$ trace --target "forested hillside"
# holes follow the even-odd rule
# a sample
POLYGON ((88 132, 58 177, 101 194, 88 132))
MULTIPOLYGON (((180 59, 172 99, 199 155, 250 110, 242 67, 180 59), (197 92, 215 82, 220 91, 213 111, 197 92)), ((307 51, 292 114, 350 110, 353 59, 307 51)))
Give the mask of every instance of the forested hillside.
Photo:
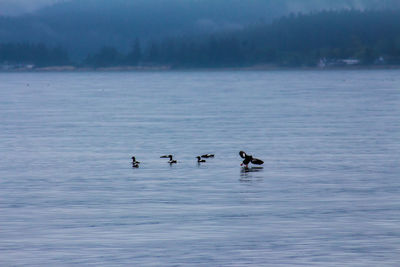
POLYGON ((66 48, 73 59, 81 59, 89 53, 99 49, 103 46, 112 46, 126 53, 137 37, 143 41, 152 40, 158 40, 168 37, 201 35, 241 29, 255 23, 268 23, 277 18, 293 13, 307 13, 325 10, 333 10, 352 9, 356 10, 383 9, 394 9, 400 7, 400 1, 396 0, 265 0, 123 0, 70 0, 60 2, 31 14, 27 14, 16 17, 0 17, 0 43, 7 43, 25 42, 34 43, 43 43, 49 46, 62 46, 66 48))
MULTIPOLYGON (((270 23, 255 23, 241 28, 201 34, 187 34, 166 36, 162 38, 146 39, 136 38, 134 34, 129 37, 133 40, 129 49, 123 50, 117 46, 105 45, 98 49, 91 50, 80 60, 73 60, 77 66, 86 67, 143 66, 167 66, 175 68, 196 68, 245 67, 259 65, 287 66, 291 67, 306 66, 315 66, 321 62, 329 64, 350 59, 355 63, 364 65, 383 64, 389 65, 400 64, 400 10, 365 11, 347 10, 341 11, 326 11, 308 14, 290 15, 277 19, 270 23)), ((66 49, 59 46, 48 46, 44 44, 18 43, 7 43, 0 46, 0 62, 27 63, 39 66, 60 65, 69 63, 71 58, 66 49)))
POLYGON ((126 55, 120 54, 115 48, 109 47, 87 58, 85 64, 95 66, 150 64, 157 65, 169 65, 179 67, 236 67, 251 66, 261 64, 270 64, 282 66, 315 66, 323 59, 330 61, 341 59, 357 59, 360 64, 369 65, 378 63, 393 64, 400 64, 400 11, 331 11, 305 15, 289 16, 281 18, 269 24, 261 24, 249 26, 244 29, 199 37, 185 38, 168 38, 161 41, 151 42, 145 49, 141 49, 139 41, 134 45, 131 52, 126 55))

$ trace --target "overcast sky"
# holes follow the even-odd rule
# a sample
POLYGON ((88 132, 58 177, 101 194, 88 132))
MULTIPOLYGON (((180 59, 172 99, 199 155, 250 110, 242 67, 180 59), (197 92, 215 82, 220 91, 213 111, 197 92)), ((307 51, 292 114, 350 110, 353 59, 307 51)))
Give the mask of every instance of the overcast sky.
POLYGON ((37 9, 61 0, 0 0, 0 14, 3 15, 17 15, 19 14, 33 11, 37 9))
MULTIPOLYGON (((0 15, 19 15, 25 13, 31 12, 56 2, 67 1, 71 0, 0 0, 0 15)), ((331 8, 335 6, 334 4, 336 0, 324 1, 299 0, 297 1, 289 1, 289 6, 291 10, 301 10, 305 7, 309 7, 311 3, 311 5, 317 8, 322 5, 326 5, 327 2, 331 4, 331 8)), ((349 7, 362 9, 366 3, 369 3, 370 7, 374 5, 380 6, 389 4, 383 4, 386 3, 400 1, 400 0, 349 0, 347 1, 352 4, 349 7)), ((341 1, 342 4, 346 1, 341 1)), ((278 2, 282 0, 276 0, 278 2)))

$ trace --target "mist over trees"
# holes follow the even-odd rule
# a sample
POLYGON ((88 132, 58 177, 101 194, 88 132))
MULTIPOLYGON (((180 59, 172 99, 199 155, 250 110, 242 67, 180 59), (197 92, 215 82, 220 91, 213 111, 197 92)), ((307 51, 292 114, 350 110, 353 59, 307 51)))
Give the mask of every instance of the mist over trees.
POLYGON ((0 17, 0 43, 18 43, 24 42, 35 43, 43 43, 48 46, 64 46, 69 52, 72 59, 80 60, 88 54, 98 50, 105 46, 112 46, 124 53, 128 52, 135 39, 139 37, 142 41, 155 40, 161 40, 167 37, 183 35, 201 35, 241 29, 250 24, 259 23, 270 23, 275 19, 290 13, 306 13, 324 10, 353 9, 358 10, 388 8, 400 8, 400 1, 395 0, 263 0, 123 0, 70 0, 60 2, 37 11, 37 12, 16 17, 0 17))
POLYGON ((62 0, 33 0, 35 1, 29 0, 1 0, 0 3, 0 13, 1 15, 14 16, 33 12, 39 9, 53 4, 57 2, 58 1, 64 1, 62 0))
MULTIPOLYGON (((363 10, 347 9, 291 14, 269 21, 261 20, 244 23, 255 10, 242 13, 229 12, 218 18, 225 0, 215 1, 215 13, 209 14, 207 10, 199 8, 196 13, 174 19, 170 16, 168 25, 160 26, 166 19, 160 14, 172 6, 151 9, 154 17, 145 18, 146 13, 122 23, 117 16, 116 10, 121 10, 125 4, 127 14, 117 13, 124 18, 133 11, 130 5, 134 5, 142 11, 146 5, 144 0, 130 2, 119 0, 100 7, 92 14, 98 14, 98 20, 91 17, 78 19, 78 25, 87 20, 86 24, 72 30, 70 24, 87 10, 93 4, 102 0, 82 0, 81 2, 74 1, 56 5, 43 10, 37 14, 15 18, 0 17, 0 64, 33 64, 37 66, 51 66, 71 64, 82 67, 91 67, 96 68, 122 66, 166 66, 174 68, 198 68, 243 67, 259 65, 290 66, 315 66, 321 62, 334 62, 339 60, 352 59, 361 64, 400 64, 400 9, 385 9, 363 10), (193 21, 205 15, 219 19, 221 28, 202 31, 189 29, 193 24, 178 27, 184 21, 193 21), (41 30, 46 29, 46 34, 26 33, 35 40, 17 41, 20 30, 28 24, 33 29, 41 30), (58 20, 62 15, 62 9, 75 7, 80 3, 81 7, 69 20, 58 20), (53 31, 47 27, 43 20, 54 23, 53 27, 59 29, 52 42, 44 42, 53 31), (108 7, 115 10, 113 18, 100 16, 100 10, 108 7), (244 15, 233 24, 223 24, 222 21, 232 21, 244 15), (142 34, 137 28, 143 31, 153 29, 152 34, 142 34), (165 29, 165 34, 156 33, 165 29), (123 26, 129 22, 131 27, 123 26), (148 24, 141 24, 144 19, 148 24), (15 38, 16 41, 5 41, 15 38), (159 16, 159 21, 153 18, 159 16)), ((285 8, 277 4, 272 7, 286 9, 297 1, 285 0, 285 8)), ((158 3, 183 3, 177 0, 149 0, 158 3)), ((269 1, 255 0, 250 2, 256 6, 260 3, 273 3, 269 1)), ((352 2, 337 0, 334 5, 343 4, 352 2)), ((228 0, 234 4, 244 3, 239 0, 228 0)), ((210 21, 201 20, 204 25, 209 25, 210 21)), ((194 1, 203 4, 209 0, 194 1)), ((380 2, 382 4, 392 2, 389 0, 380 2)), ((315 0, 304 1, 311 4, 315 0)), ((373 3, 375 0, 362 2, 373 3)), ((361 1, 351 1, 357 4, 361 1)))
POLYGON ((139 65, 149 66, 166 65, 177 68, 194 67, 242 67, 266 64, 291 67, 304 66, 316 66, 320 60, 332 61, 340 59, 356 59, 360 64, 369 65, 378 63, 395 64, 400 64, 400 11, 328 11, 304 15, 292 15, 278 19, 270 24, 255 24, 240 30, 202 36, 182 37, 171 37, 150 42, 143 48, 137 39, 131 51, 125 55, 112 47, 105 47, 99 52, 87 57, 83 64, 87 66, 100 67, 128 65, 132 66, 139 65))

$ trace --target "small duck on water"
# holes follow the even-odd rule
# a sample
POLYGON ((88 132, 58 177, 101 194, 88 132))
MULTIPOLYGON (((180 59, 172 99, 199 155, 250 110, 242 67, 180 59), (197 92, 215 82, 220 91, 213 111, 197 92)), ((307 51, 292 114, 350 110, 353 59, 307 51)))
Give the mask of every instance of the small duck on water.
POLYGON ((167 162, 170 164, 176 164, 177 162, 178 161, 173 159, 173 155, 165 155, 160 157, 161 158, 167 158, 171 159, 167 162))
POLYGON ((136 159, 133 155, 131 159, 132 159, 132 167, 134 168, 138 168, 140 163, 141 162, 136 161, 136 159))
POLYGON ((195 157, 197 158, 197 162, 199 163, 203 163, 207 161, 203 159, 202 160, 200 156, 195 157))
POLYGON ((215 155, 213 154, 205 154, 200 157, 204 158, 214 158, 215 155))

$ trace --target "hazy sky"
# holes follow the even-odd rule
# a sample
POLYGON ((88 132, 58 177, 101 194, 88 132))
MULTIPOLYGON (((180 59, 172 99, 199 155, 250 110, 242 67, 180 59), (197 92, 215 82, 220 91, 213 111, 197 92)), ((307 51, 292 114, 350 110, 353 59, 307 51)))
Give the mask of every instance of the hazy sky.
MULTIPOLYGON (((29 12, 31 12, 56 2, 69 1, 71 0, 0 0, 0 15, 17 15, 29 12)), ((327 1, 327 0, 322 1, 314 0, 290 0, 286 3, 290 9, 295 11, 297 10, 302 11, 305 7, 308 11, 310 6, 315 8, 327 6, 328 2, 330 7, 335 7, 336 0, 327 1)), ((348 8, 355 8, 362 9, 366 3, 369 3, 369 8, 375 5, 379 6, 386 5, 385 3, 392 3, 397 1, 395 0, 347 0, 348 5, 349 4, 348 8)), ((343 7, 343 3, 347 1, 346 0, 342 0, 339 6, 343 7)), ((282 0, 276 0, 278 2, 282 0)))
POLYGON ((0 0, 0 14, 3 15, 17 15, 19 14, 33 11, 37 9, 45 6, 61 0, 0 0))

